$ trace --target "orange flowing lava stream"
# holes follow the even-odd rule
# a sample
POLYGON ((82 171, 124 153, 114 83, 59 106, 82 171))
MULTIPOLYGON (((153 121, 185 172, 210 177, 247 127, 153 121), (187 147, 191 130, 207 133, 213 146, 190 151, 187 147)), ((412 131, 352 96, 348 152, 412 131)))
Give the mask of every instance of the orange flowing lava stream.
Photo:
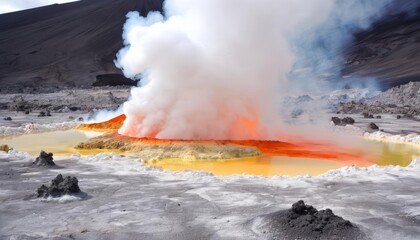
MULTIPOLYGON (((167 143, 186 142, 204 143, 208 142, 230 144, 235 144, 245 146, 250 146, 257 147, 264 155, 281 156, 295 157, 315 159, 322 159, 336 161, 346 165, 352 165, 354 164, 363 167, 372 165, 374 161, 372 161, 360 151, 353 149, 345 149, 339 146, 332 144, 309 141, 296 137, 289 136, 288 139, 294 139, 288 142, 261 140, 179 140, 167 139, 145 138, 140 138, 134 139, 134 141, 147 143, 151 144, 156 143, 163 144, 167 143)), ((120 128, 127 117, 123 114, 104 122, 91 124, 87 124, 82 128, 89 129, 94 129, 107 130, 105 129, 115 130, 120 128)), ((257 122, 244 118, 239 119, 248 129, 252 133, 257 134, 256 127, 258 126, 258 122, 257 122)), ((115 134, 115 138, 124 137, 116 133, 115 134)))

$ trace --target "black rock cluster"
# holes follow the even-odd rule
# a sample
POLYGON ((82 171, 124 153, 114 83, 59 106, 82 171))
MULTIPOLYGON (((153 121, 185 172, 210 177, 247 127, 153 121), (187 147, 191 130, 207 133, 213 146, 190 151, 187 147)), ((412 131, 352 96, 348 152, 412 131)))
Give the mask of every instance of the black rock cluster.
POLYGON ((375 123, 371 122, 370 124, 369 122, 368 128, 371 130, 379 130, 379 128, 375 123))
POLYGON ((350 221, 344 219, 334 214, 331 209, 327 209, 318 211, 317 209, 310 205, 306 205, 303 200, 299 200, 299 201, 293 204, 291 210, 289 210, 290 224, 292 227, 296 226, 309 227, 310 230, 323 232, 322 231, 329 227, 339 227, 344 228, 349 227, 353 227, 350 221))
POLYGON ((59 174, 52 180, 50 186, 46 187, 48 186, 43 185, 37 189, 37 196, 38 198, 42 198, 53 197, 53 198, 60 197, 67 194, 68 195, 76 195, 81 193, 81 191, 78 185, 78 179, 75 177, 68 176, 64 178, 61 174, 59 174))
POLYGON ((373 119, 374 118, 373 114, 368 113, 364 112, 363 115, 364 118, 368 118, 373 119))
POLYGON ((364 239, 365 237, 364 233, 356 226, 349 221, 335 215, 331 209, 320 210, 320 211, 313 207, 304 203, 304 201, 300 200, 292 205, 291 209, 284 210, 262 216, 263 220, 261 225, 259 227, 261 232, 266 235, 270 239, 364 239))
POLYGON ((349 117, 340 118, 338 117, 332 117, 331 120, 334 124, 334 125, 339 126, 351 125, 355 123, 355 120, 353 118, 349 117))
POLYGON ((45 111, 47 112, 41 111, 38 116, 39 117, 47 117, 52 116, 49 110, 45 111))
POLYGON ((45 151, 41 151, 40 155, 39 155, 33 163, 34 166, 39 167, 51 167, 55 166, 55 164, 53 160, 53 153, 46 153, 45 151))

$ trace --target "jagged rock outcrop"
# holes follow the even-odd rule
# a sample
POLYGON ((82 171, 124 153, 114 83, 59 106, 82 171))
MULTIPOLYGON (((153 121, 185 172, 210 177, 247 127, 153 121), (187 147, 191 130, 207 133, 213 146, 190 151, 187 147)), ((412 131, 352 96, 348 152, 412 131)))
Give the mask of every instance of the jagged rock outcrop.
POLYGON ((354 101, 346 102, 338 104, 337 111, 344 113, 365 113, 367 118, 373 118, 373 114, 387 113, 390 114, 400 114, 407 118, 410 118, 415 116, 420 115, 420 82, 410 82, 410 83, 392 88, 371 98, 361 99, 358 101, 354 101))
POLYGON ((76 195, 81 193, 81 191, 78 185, 78 179, 75 177, 68 176, 64 178, 61 174, 59 174, 52 180, 50 186, 43 185, 37 189, 37 197, 40 198, 46 198, 51 197, 55 198, 60 197, 64 195, 76 195))
POLYGON ((39 155, 33 163, 34 166, 39 167, 52 167, 56 166, 53 160, 53 153, 46 153, 45 151, 41 151, 40 155, 39 155))

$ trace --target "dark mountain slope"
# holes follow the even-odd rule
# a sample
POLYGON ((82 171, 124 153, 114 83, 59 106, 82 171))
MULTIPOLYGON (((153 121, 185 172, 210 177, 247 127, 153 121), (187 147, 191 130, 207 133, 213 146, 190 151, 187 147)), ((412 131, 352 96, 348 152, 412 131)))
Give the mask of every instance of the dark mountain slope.
POLYGON ((343 70, 343 75, 373 76, 380 80, 382 87, 386 89, 395 86, 407 83, 411 81, 420 81, 420 12, 418 0, 406 0, 404 6, 408 12, 393 14, 386 14, 383 18, 372 25, 370 29, 355 34, 355 39, 347 51, 347 61, 343 70))
POLYGON ((129 11, 138 10, 144 17, 150 11, 162 11, 162 0, 82 0, 82 1, 65 4, 47 6, 18 12, 0 15, 0 86, 2 91, 19 91, 25 88, 43 89, 49 91, 63 86, 74 87, 91 86, 97 75, 121 72, 112 64, 116 53, 122 46, 122 27, 125 21, 125 16, 129 11))
MULTIPOLYGON (((65 4, 59 4, 17 12, 0 15, 0 92, 29 90, 42 91, 53 91, 57 88, 68 87, 82 87, 99 86, 118 83, 131 83, 121 76, 120 70, 115 67, 113 62, 115 55, 122 46, 122 29, 127 11, 138 10, 144 17, 150 11, 162 11, 163 0, 80 0, 82 1, 65 4)), ((397 85, 403 84, 409 81, 420 81, 420 12, 414 7, 420 5, 419 0, 407 0, 403 2, 395 0, 395 4, 392 8, 394 12, 389 12, 369 29, 365 31, 356 33, 353 43, 346 47, 346 57, 347 61, 342 71, 342 75, 365 76, 377 77, 384 89, 397 85)))

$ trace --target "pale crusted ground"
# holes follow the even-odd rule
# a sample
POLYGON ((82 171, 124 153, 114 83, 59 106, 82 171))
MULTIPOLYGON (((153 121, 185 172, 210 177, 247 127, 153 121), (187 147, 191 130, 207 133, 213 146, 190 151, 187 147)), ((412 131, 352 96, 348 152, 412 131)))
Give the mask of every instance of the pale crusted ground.
POLYGON ((263 232, 257 220, 259 216, 290 208, 290 205, 300 199, 320 209, 330 208, 338 215, 356 224, 373 239, 418 239, 420 232, 420 208, 419 188, 420 164, 414 163, 407 168, 395 167, 372 167, 366 168, 348 167, 330 172, 316 177, 261 177, 241 175, 226 177, 217 177, 207 173, 190 171, 178 172, 163 171, 157 168, 146 167, 136 159, 119 155, 107 156, 103 154, 82 157, 77 155, 54 159, 60 169, 41 169, 24 166, 33 159, 26 154, 12 152, 8 154, 0 153, 0 239, 270 239, 272 230, 264 228, 263 232), (77 176, 79 180, 79 187, 89 196, 80 202, 77 198, 41 201, 34 199, 35 189, 48 182, 58 174, 77 176))

